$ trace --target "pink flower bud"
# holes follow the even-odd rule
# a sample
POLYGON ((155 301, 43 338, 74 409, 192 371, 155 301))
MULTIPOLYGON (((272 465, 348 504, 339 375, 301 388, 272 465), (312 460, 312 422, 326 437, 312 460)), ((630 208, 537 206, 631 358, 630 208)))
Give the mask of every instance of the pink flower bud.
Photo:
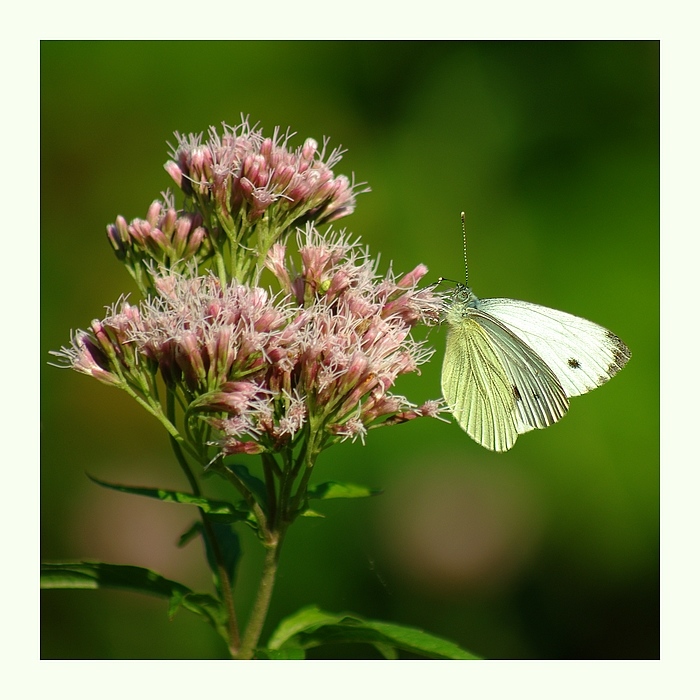
POLYGON ((272 180, 272 182, 279 191, 284 191, 285 189, 290 183, 296 171, 294 167, 290 165, 281 165, 275 168, 272 180))
POLYGON ((153 254, 158 258, 161 258, 162 254, 168 254, 170 247, 170 242, 163 232, 159 228, 154 228, 150 230, 147 240, 146 238, 146 244, 149 250, 153 254))
POLYGON ((170 160, 165 163, 164 167, 166 171, 172 178, 179 188, 183 188, 183 183, 188 185, 188 181, 184 179, 182 170, 179 165, 174 162, 170 160))
POLYGON ((91 376, 103 383, 110 385, 120 385, 122 382, 113 372, 109 371, 109 361, 106 356, 91 340, 87 335, 83 334, 75 340, 77 351, 73 365, 74 369, 91 376))
MULTIPOLYGON (((171 240, 172 247, 178 257, 183 257, 183 254, 188 241, 188 236, 191 226, 191 221, 189 218, 181 217, 172 223, 173 234, 171 240)), ((172 212, 175 213, 171 208, 168 213, 172 212)))
POLYGON ((271 155, 273 148, 273 140, 270 138, 265 138, 260 145, 259 150, 260 154, 267 158, 271 155))
POLYGON ((306 199, 309 195, 311 191, 311 188, 303 175, 297 172, 292 178, 286 191, 285 190, 285 195, 289 197, 290 201, 294 203, 300 202, 306 199))
POLYGON ((195 334, 189 331, 183 331, 176 340, 175 353, 175 359, 179 366, 182 370, 190 388, 194 389, 199 384, 203 384, 206 377, 206 371, 198 340, 195 334))
POLYGON ((279 243, 274 243, 268 252, 266 259, 266 266, 276 277, 284 289, 289 291, 290 287, 290 281, 288 272, 285 265, 286 246, 279 243))
POLYGON ((259 154, 254 156, 249 156, 244 162, 242 169, 242 175, 248 179, 254 187, 263 187, 267 184, 268 178, 268 172, 265 159, 259 154))
POLYGON ((333 299, 347 289, 350 284, 350 278, 347 271, 341 269, 331 278, 326 294, 328 299, 333 299))
POLYGON ((241 177, 238 184, 239 184, 240 189, 246 198, 248 198, 254 193, 255 187, 253 183, 246 177, 241 177))
POLYGON ((188 259, 196 254, 202 246, 203 243, 207 235, 207 231, 203 227, 199 226, 191 234, 188 241, 187 246, 182 255, 183 259, 188 259))
POLYGON ((317 141, 312 138, 307 138, 304 143, 302 148, 301 155, 302 159, 309 161, 313 159, 317 151, 318 147, 317 141))
POLYGON ((254 384, 250 382, 227 382, 223 386, 221 391, 211 396, 207 403, 210 408, 214 410, 228 412, 234 414, 242 414, 248 409, 250 401, 255 395, 259 388, 254 384))
POLYGON ((151 224, 144 220, 138 219, 134 219, 129 226, 128 230, 131 237, 139 246, 145 246, 146 242, 150 236, 151 228, 151 224))
POLYGON ((208 149, 198 148, 192 151, 190 155, 190 176, 194 179, 199 179, 199 177, 205 174, 205 171, 212 162, 210 151, 208 149))
POLYGON ((162 203, 156 200, 151 204, 149 208, 146 216, 146 220, 150 225, 152 227, 156 227, 162 210, 162 203))
POLYGON ((397 287, 402 288, 412 288, 427 274, 428 268, 423 264, 418 264, 413 270, 402 277, 397 283, 397 287))
POLYGON ((118 216, 115 224, 111 224, 107 226, 107 232, 108 238, 118 258, 123 260, 126 256, 130 241, 126 220, 122 216, 118 216))
POLYGON ((178 220, 177 212, 174 208, 170 207, 166 209, 165 213, 162 217, 158 226, 165 234, 166 236, 170 237, 178 220))
POLYGON ((349 364, 341 382, 341 390, 351 386, 358 385, 363 381, 370 364, 369 360, 366 354, 360 351, 355 351, 352 356, 349 364))
POLYGON ((227 452, 230 454, 245 454, 254 455, 264 452, 264 447, 257 443, 252 441, 247 441, 243 442, 233 441, 238 443, 227 446, 227 452))

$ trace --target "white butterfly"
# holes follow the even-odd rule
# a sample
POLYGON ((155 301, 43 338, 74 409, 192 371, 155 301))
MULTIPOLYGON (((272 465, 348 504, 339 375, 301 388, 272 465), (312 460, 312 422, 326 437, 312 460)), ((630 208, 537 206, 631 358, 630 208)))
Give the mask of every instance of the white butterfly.
POLYGON ((502 298, 479 300, 467 285, 457 284, 452 296, 446 303, 444 319, 449 326, 441 381, 443 395, 450 410, 461 427, 477 442, 488 449, 502 452, 512 448, 519 434, 547 427, 561 419, 568 410, 570 397, 581 395, 598 387, 615 375, 630 359, 630 351, 620 338, 601 326, 571 314, 523 301, 502 298))

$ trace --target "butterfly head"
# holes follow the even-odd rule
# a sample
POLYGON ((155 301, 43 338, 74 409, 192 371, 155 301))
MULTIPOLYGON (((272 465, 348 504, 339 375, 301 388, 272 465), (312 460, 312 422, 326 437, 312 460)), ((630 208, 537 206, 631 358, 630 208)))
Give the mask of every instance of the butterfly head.
POLYGON ((456 323, 468 314, 468 309, 474 308, 478 305, 479 301, 471 289, 465 284, 444 278, 440 278, 439 282, 446 281, 454 282, 454 287, 446 292, 442 295, 443 307, 443 319, 449 323, 456 323))

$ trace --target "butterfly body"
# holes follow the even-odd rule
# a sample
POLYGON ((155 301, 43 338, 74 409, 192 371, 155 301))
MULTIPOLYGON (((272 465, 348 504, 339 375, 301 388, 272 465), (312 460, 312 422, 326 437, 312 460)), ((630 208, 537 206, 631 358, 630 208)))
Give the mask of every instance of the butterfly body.
POLYGON ((513 447, 519 434, 547 427, 561 419, 569 408, 569 398, 588 392, 606 382, 624 366, 630 357, 629 349, 617 336, 601 326, 567 313, 523 301, 499 298, 479 300, 467 285, 457 284, 451 298, 446 301, 444 319, 448 327, 447 342, 442 372, 442 389, 447 405, 461 427, 479 444, 493 451, 506 451, 513 447))

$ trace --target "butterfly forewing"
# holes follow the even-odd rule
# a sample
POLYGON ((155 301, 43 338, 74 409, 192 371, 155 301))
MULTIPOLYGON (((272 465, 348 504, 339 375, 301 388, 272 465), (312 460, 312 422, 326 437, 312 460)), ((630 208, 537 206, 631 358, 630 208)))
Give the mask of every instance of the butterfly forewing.
POLYGON ((450 409, 460 426, 477 442, 490 450, 505 451, 513 446, 517 438, 515 398, 509 377, 487 334, 477 321, 465 316, 460 322, 449 325, 445 358, 442 371, 442 387, 443 395, 450 409))
POLYGON ((534 350, 555 374, 568 397, 573 397, 588 392, 604 383, 622 369, 630 357, 629 349, 618 337, 600 325, 565 312, 518 300, 496 298, 479 300, 478 309, 493 317, 534 350))

